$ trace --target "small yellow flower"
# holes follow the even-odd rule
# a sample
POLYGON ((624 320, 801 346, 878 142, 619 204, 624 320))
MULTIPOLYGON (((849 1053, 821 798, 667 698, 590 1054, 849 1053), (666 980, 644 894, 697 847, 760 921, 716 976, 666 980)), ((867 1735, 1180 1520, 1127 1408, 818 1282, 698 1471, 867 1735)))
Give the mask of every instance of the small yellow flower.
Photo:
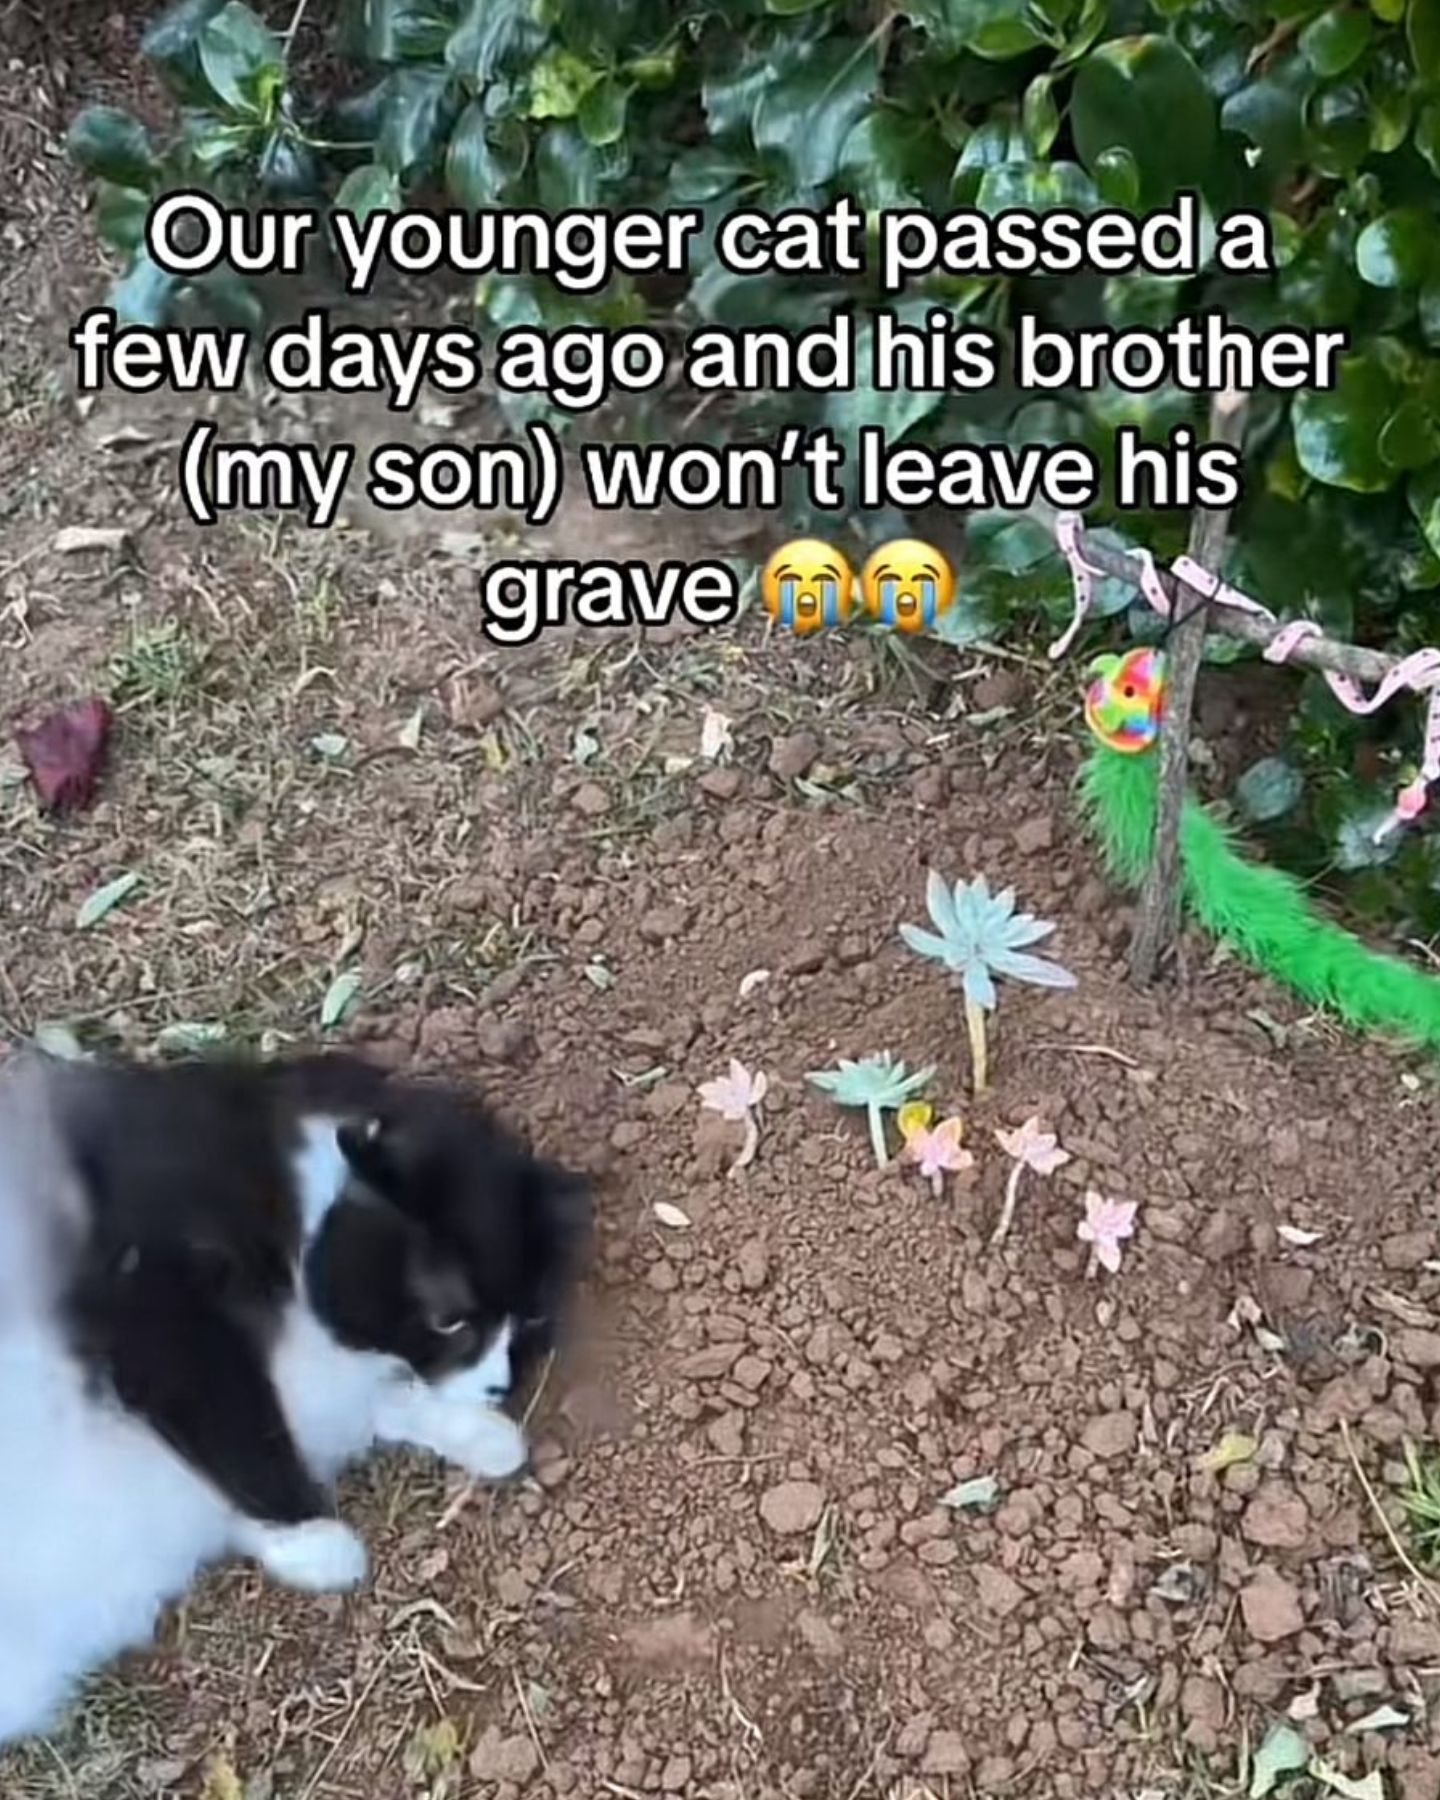
POLYGON ((902 1138, 908 1142, 916 1133, 928 1127, 933 1116, 933 1108, 929 1103, 918 1101, 906 1103, 898 1109, 897 1122, 902 1138))

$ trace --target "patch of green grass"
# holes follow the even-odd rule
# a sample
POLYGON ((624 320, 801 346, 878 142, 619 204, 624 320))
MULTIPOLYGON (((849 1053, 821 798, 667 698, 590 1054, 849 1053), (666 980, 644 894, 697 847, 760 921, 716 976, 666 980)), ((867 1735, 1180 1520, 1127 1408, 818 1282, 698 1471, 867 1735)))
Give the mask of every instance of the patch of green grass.
POLYGON ((1419 1452, 1413 1444, 1407 1444, 1405 1450, 1408 1479, 1399 1496, 1403 1508, 1410 1551, 1418 1565, 1426 1569, 1440 1568, 1440 1457, 1419 1452))
POLYGON ((117 707, 173 703, 196 681, 206 659, 206 649, 173 618, 157 625, 134 629, 127 644, 111 658, 107 671, 107 683, 112 701, 117 707))

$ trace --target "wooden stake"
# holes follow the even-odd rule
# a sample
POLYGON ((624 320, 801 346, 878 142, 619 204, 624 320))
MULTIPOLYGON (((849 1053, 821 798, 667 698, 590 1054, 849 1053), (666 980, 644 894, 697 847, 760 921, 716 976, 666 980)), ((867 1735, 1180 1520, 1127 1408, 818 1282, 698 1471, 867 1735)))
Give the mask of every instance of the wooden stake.
MULTIPOLYGON (((1165 710, 1160 739, 1160 766, 1153 852, 1141 895, 1139 915, 1130 950, 1130 974, 1136 985, 1150 984, 1171 954, 1179 925, 1181 901, 1180 822, 1188 787, 1188 756, 1195 687, 1204 646, 1209 606, 1205 597, 1184 583, 1176 583, 1175 621, 1165 643, 1165 710)), ((1220 571, 1229 524, 1230 509, 1197 507, 1193 516, 1188 549, 1190 557, 1206 571, 1220 571)), ((1209 441, 1241 447, 1248 408, 1248 395, 1231 390, 1217 396, 1212 406, 1209 441)))

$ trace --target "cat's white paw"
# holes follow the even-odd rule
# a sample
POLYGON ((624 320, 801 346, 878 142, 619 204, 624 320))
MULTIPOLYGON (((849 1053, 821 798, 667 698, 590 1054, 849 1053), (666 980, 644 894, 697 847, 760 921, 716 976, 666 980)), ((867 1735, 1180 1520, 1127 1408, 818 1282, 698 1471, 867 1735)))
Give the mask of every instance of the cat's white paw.
POLYGON ((362 1538, 341 1521, 330 1519, 312 1519, 293 1526, 248 1522, 240 1540, 245 1553, 255 1558, 274 1579, 286 1586, 308 1592, 325 1593, 345 1591, 362 1583, 368 1571, 368 1555, 362 1538))
POLYGON ((469 1416, 449 1433, 441 1453, 473 1477, 498 1480, 514 1475, 527 1464, 529 1453, 525 1435, 519 1426, 507 1416, 496 1411, 486 1410, 469 1416))

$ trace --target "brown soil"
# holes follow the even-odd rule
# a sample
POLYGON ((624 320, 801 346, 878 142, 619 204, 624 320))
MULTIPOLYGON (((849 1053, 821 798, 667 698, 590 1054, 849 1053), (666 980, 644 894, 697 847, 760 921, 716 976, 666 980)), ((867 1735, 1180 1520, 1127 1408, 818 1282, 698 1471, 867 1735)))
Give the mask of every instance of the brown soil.
POLYGON ((37 61, 8 71, 0 108, 34 143, 0 297, 13 321, 24 279, 48 298, 7 346, 0 607, 7 728, 62 699, 108 686, 124 708, 110 776, 94 810, 57 825, 0 772, 0 1017, 13 1035, 50 1020, 143 1051, 181 1021, 268 1046, 311 1039, 333 974, 358 967, 362 1001, 343 1035, 395 1063, 471 1074, 547 1149, 597 1172, 601 1231, 575 1342, 535 1396, 533 1476, 473 1495, 432 1465, 391 1458, 355 1475, 343 1500, 377 1550, 374 1586, 349 1602, 309 1602, 224 1570, 173 1614, 160 1647, 101 1677, 64 1736, 0 1763, 0 1793, 17 1799, 694 1796, 699 1800, 1095 1794, 1118 1800, 1231 1792, 1245 1749, 1289 1708, 1328 1760, 1353 1775, 1382 1768, 1399 1800, 1440 1796, 1440 1619, 1434 1589, 1403 1562, 1403 1441, 1434 1436, 1440 1322, 1434 1081, 1380 1047, 1351 1042, 1192 938, 1177 985, 1140 997, 1122 979, 1128 917, 1076 828, 1073 674, 967 657, 917 669, 875 643, 794 647, 749 618, 722 639, 563 641, 523 655, 487 647, 475 629, 470 568, 433 534, 390 545, 353 530, 309 540, 254 522, 203 534, 170 501, 164 421, 64 398, 60 332, 93 280, 84 240, 48 229, 78 204, 52 138, 74 100, 37 61), (1073 995, 1011 990, 1001 1002, 993 1094, 972 1104, 957 999, 897 941, 930 866, 1013 881, 1081 982, 1073 995), (910 1171, 874 1169, 862 1123, 809 1089, 804 1073, 879 1048, 938 1067, 935 1097, 965 1114, 977 1172, 941 1201, 910 1171), (771 1079, 758 1160, 731 1179, 732 1136, 701 1113, 695 1089, 736 1056, 771 1079), (1007 1172, 991 1132, 1039 1111, 1075 1160, 1025 1188, 1009 1242, 987 1248, 1007 1172), (1089 1186, 1141 1205, 1121 1274, 1089 1280, 1075 1230, 1089 1186), (73 923, 86 892, 130 866, 144 877, 130 902, 88 933, 73 923), (120 522, 135 534, 122 553, 58 554, 57 529, 120 522), (734 758, 712 767, 696 753, 705 706, 733 720, 734 758), (940 1496, 977 1474, 1000 1483, 994 1514, 947 1510, 940 1496), (1218 1475, 1201 1460, 1236 1430, 1255 1454, 1218 1475), (1387 1701, 1411 1720, 1387 1731, 1348 1729, 1387 1701))

